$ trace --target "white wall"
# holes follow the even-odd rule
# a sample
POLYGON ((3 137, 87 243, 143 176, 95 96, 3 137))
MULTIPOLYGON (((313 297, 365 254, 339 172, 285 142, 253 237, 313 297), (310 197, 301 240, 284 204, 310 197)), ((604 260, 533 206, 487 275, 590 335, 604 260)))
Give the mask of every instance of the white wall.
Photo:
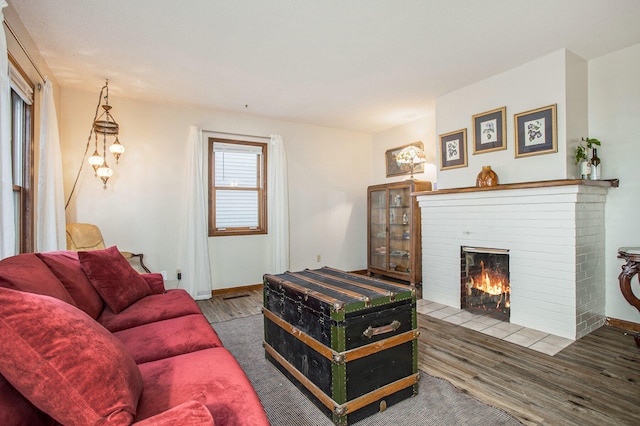
POLYGON ((371 184, 377 184, 401 181, 408 179, 408 175, 397 176, 386 178, 386 160, 385 154, 387 150, 392 149, 418 141, 422 141, 427 160, 423 173, 414 173, 414 179, 430 181, 435 183, 437 178, 436 157, 435 110, 433 112, 421 118, 412 121, 404 125, 395 127, 373 135, 372 152, 372 161, 373 179, 371 184))
MULTIPOLYGON (((599 139, 604 143, 598 152, 602 162, 603 178, 620 178, 620 188, 609 190, 606 207, 606 312, 609 317, 640 323, 640 313, 624 299, 619 288, 617 277, 624 262, 617 258, 617 248, 624 246, 640 246, 640 221, 637 216, 640 209, 640 168, 637 163, 640 156, 640 128, 639 124, 640 110, 640 44, 593 60, 589 62, 589 135, 599 139)), ((634 280, 634 293, 640 295, 637 276, 634 280)))
MULTIPOLYGON (((128 100, 116 91, 117 81, 111 81, 110 96, 113 115, 120 125, 120 139, 126 150, 118 165, 109 160, 115 171, 105 190, 93 176, 93 170, 85 164, 74 198, 67 211, 68 222, 89 222, 99 225, 108 245, 117 244, 120 249, 143 252, 149 267, 155 271, 167 270, 170 280, 175 278, 178 254, 179 226, 185 146, 190 124, 208 130, 256 135, 279 134, 283 136, 287 153, 290 191, 290 242, 292 270, 328 265, 349 270, 366 268, 366 186, 370 183, 371 167, 371 136, 366 134, 292 123, 246 115, 229 114, 200 108, 128 100), (316 262, 317 255, 321 255, 321 262, 316 262)), ((269 272, 270 247, 266 236, 241 236, 237 237, 210 237, 209 241, 214 288, 224 288, 261 283, 263 273, 269 272)), ((62 91, 59 117, 66 193, 70 191, 84 151, 100 88, 94 94, 67 89, 62 91)))
POLYGON ((475 180, 483 165, 490 165, 498 175, 500 183, 514 183, 575 177, 575 168, 571 159, 578 135, 586 135, 586 107, 573 107, 573 99, 586 100, 587 63, 569 51, 560 50, 500 74, 442 96, 436 100, 437 122, 436 128, 439 135, 467 127, 467 145, 468 167, 438 171, 438 189, 475 186, 475 180), (514 114, 557 103, 558 153, 515 158, 514 114), (473 155, 472 115, 506 106, 507 149, 473 155), (567 115, 567 104, 572 106, 571 114, 567 115), (567 101, 567 94, 571 94, 571 100, 567 101))

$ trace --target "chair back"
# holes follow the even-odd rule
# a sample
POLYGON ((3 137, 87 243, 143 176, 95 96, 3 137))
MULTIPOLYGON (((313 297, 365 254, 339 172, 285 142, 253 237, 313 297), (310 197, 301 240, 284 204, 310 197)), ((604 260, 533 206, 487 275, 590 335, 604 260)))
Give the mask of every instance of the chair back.
POLYGON ((75 251, 86 251, 100 249, 104 249, 105 247, 104 241, 101 233, 98 227, 92 224, 78 223, 66 224, 66 231, 67 249, 75 251))

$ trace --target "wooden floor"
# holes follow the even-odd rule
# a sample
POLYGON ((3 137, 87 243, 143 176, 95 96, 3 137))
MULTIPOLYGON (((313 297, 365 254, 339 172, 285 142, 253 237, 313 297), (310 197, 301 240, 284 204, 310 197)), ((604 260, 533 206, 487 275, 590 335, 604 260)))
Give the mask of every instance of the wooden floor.
MULTIPOLYGON (((607 326, 603 327, 574 343, 554 356, 550 356, 459 326, 418 313, 418 323, 421 333, 419 339, 419 369, 431 375, 443 378, 482 402, 506 410, 525 425, 640 425, 640 350, 636 347, 632 336, 626 336, 622 330, 607 326)), ((243 297, 218 296, 210 301, 197 302, 211 321, 216 322, 260 313, 262 295, 260 291, 250 291, 243 297)))
POLYGON ((507 411, 524 424, 571 425, 640 425, 640 350, 636 346, 632 336, 626 336, 622 330, 606 326, 575 342, 554 356, 546 355, 475 331, 424 315, 418 314, 418 323, 421 333, 419 340, 419 368, 426 373, 443 378, 481 401, 507 411))
POLYGON ((197 302, 204 315, 206 316, 210 323, 226 321, 236 318, 244 317, 261 313, 261 309, 263 304, 263 297, 261 289, 215 296, 208 300, 200 301, 197 302))

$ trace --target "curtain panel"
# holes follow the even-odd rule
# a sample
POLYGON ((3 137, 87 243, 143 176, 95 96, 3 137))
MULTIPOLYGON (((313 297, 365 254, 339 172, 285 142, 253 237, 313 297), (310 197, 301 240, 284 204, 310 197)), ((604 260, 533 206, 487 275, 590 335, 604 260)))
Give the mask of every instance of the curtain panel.
POLYGON ((271 273, 276 274, 282 273, 289 270, 289 208, 288 185, 287 162, 285 149, 283 139, 280 135, 271 135, 269 146, 267 173, 268 178, 268 189, 267 193, 269 206, 268 213, 268 232, 270 235, 272 251, 271 273))
POLYGON ((40 140, 39 144, 40 154, 38 173, 38 188, 36 230, 36 249, 41 252, 66 249, 64 197, 61 154, 59 132, 52 85, 50 81, 45 81, 41 103, 40 140))
MULTIPOLYGON (((15 217, 13 193, 12 159, 11 148, 11 115, 10 86, 8 70, 8 55, 5 31, 3 29, 0 33, 0 259, 16 254, 16 240, 15 217)), ((0 20, 4 22, 3 9, 8 6, 6 1, 0 0, 0 20)))
POLYGON ((212 284, 208 244, 207 199, 207 193, 205 189, 204 160, 205 145, 202 141, 202 131, 195 126, 191 126, 189 130, 183 187, 183 208, 181 218, 181 229, 179 251, 179 262, 182 278, 179 288, 185 288, 195 300, 205 300, 211 298, 212 284))

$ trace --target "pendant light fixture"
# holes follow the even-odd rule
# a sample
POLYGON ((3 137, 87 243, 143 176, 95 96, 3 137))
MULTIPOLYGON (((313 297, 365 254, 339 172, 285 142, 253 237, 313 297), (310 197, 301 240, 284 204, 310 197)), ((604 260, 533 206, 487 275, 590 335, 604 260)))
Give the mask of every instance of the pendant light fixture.
POLYGON ((93 167, 95 176, 100 178, 103 184, 103 188, 106 189, 108 180, 113 174, 113 169, 108 165, 106 156, 107 146, 110 138, 114 138, 113 142, 109 145, 109 150, 114 157, 117 164, 125 149, 118 139, 119 130, 119 126, 111 113, 112 106, 109 103, 109 93, 108 80, 106 80, 104 85, 101 89, 95 112, 94 118, 87 142, 83 158, 73 186, 65 205, 65 209, 67 208, 73 195, 84 164, 84 159, 87 155, 92 142, 94 143, 94 152, 88 159, 88 163, 93 167))
POLYGON ((109 178, 113 175, 113 171, 109 166, 107 162, 106 155, 107 137, 115 137, 114 142, 110 145, 109 150, 114 156, 117 164, 121 155, 124 151, 124 147, 120 142, 118 138, 119 130, 119 126, 111 114, 112 107, 109 103, 109 94, 108 79, 101 90, 99 106, 96 111, 96 115, 92 126, 92 130, 95 135, 95 149, 93 154, 88 159, 89 163, 94 169, 95 175, 101 179, 105 189, 109 178), (100 135, 102 138, 102 157, 99 151, 99 141, 100 135), (98 117, 100 107, 102 108, 102 112, 98 117))

